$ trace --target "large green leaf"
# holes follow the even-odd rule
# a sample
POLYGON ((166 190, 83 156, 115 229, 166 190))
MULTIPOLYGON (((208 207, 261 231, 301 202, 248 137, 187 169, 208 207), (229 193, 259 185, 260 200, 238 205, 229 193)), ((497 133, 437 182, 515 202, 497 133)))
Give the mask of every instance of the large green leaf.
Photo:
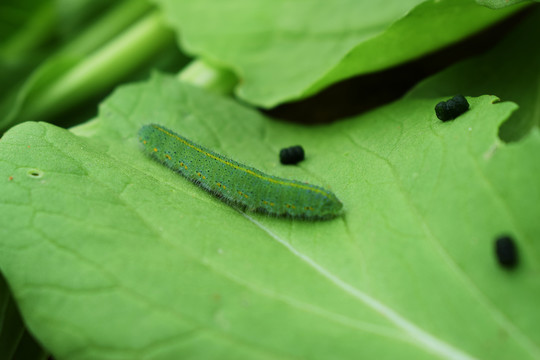
POLYGON ((245 107, 161 75, 148 83, 123 87, 103 104, 98 120, 70 132, 45 123, 26 123, 13 128, 0 140, 0 177, 5 183, 0 189, 0 267, 9 282, 30 329, 60 359, 174 358, 235 359, 271 358, 350 359, 366 358, 531 359, 540 357, 539 266, 540 135, 536 130, 519 143, 506 145, 497 139, 497 128, 517 107, 511 103, 495 103, 495 97, 470 98, 471 109, 453 122, 442 123, 434 116, 435 99, 405 99, 365 115, 327 126, 305 127, 272 121, 245 107), (159 123, 219 152, 270 173, 330 187, 344 203, 345 215, 331 221, 307 222, 239 212, 142 154, 136 134, 140 125, 152 122, 159 123), (493 239, 504 232, 515 237, 520 253, 520 264, 514 272, 499 268, 493 252, 493 239), (276 158, 280 147, 300 143, 307 150, 307 159, 298 166, 280 166, 276 158))
POLYGON ((478 5, 472 0, 429 1, 413 0, 386 1, 383 7, 379 2, 351 0, 329 1, 304 1, 272 0, 248 2, 244 1, 229 1, 193 0, 189 1, 156 0, 162 7, 169 22, 178 32, 182 45, 187 51, 234 70, 241 79, 237 92, 239 96, 251 103, 265 107, 271 107, 283 102, 304 97, 340 80, 360 74, 384 69, 418 57, 457 41, 517 11, 521 7, 514 7, 499 11, 494 11, 478 5))

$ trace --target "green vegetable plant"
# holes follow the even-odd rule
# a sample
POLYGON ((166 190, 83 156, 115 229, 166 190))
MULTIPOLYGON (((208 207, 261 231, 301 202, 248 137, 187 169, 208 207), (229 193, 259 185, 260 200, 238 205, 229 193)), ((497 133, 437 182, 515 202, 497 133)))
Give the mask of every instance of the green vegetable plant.
POLYGON ((20 20, 42 30, 19 32, 14 25, 0 46, 1 73, 11 89, 0 93, 0 123, 5 132, 0 141, 0 267, 5 282, 0 289, 1 300, 0 359, 126 359, 540 359, 540 181, 540 147, 538 85, 540 51, 533 40, 539 36, 540 8, 531 2, 467 1, 463 0, 370 2, 366 1, 181 1, 158 0, 79 5, 58 10, 63 1, 47 2, 20 20), (159 124, 205 147, 274 176, 320 185, 332 191, 343 203, 343 214, 327 221, 310 221, 248 212, 225 203, 146 155, 139 141, 138 130, 149 123, 159 124), (300 106, 355 77, 356 87, 375 72, 390 88, 396 80, 384 71, 407 71, 407 63, 420 63, 436 51, 498 36, 484 52, 462 55, 428 77, 418 75, 412 88, 389 103, 374 102, 372 109, 323 124, 279 120, 279 108, 300 106), (443 122, 436 117, 435 105, 460 94, 469 102, 469 109, 454 119, 443 122), (493 246, 499 236, 511 237, 517 246, 515 267, 502 266, 493 246), (295 166, 280 164, 280 149, 301 144, 306 158, 295 166), (23 53, 43 54, 35 63, 22 63, 23 53), (71 31, 62 41, 55 37, 60 24, 71 31))

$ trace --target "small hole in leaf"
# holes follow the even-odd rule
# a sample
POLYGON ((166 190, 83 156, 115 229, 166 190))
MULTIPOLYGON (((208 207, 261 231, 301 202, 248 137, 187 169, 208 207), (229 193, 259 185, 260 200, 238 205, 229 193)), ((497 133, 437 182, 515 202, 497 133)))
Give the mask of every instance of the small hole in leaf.
POLYGON ((29 177, 36 178, 41 178, 43 176, 43 172, 41 170, 33 169, 29 169, 27 173, 29 177))

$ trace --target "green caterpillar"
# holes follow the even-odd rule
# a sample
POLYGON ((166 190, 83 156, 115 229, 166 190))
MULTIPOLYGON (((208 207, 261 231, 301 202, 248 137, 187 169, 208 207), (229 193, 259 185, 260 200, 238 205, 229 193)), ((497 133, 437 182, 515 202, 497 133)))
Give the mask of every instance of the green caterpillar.
POLYGON ((333 193, 320 187, 293 180, 289 180, 269 175, 251 167, 236 162, 203 147, 159 125, 151 124, 142 127, 139 132, 140 141, 144 146, 145 151, 156 160, 181 174, 193 182, 227 202, 250 211, 262 212, 277 216, 286 216, 310 219, 329 219, 341 214, 342 204, 333 193))

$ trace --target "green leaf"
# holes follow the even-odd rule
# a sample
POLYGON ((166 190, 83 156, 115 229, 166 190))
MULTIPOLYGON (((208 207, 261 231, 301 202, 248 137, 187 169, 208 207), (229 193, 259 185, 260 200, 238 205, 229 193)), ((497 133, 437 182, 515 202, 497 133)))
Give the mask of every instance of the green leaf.
POLYGON ((517 108, 510 102, 496 103, 496 97, 469 98, 471 109, 454 121, 443 123, 435 117, 434 106, 439 99, 405 99, 359 117, 316 128, 275 122, 241 105, 163 76, 156 76, 148 83, 119 88, 102 106, 99 119, 70 132, 45 123, 25 123, 10 130, 0 141, 0 200, 0 267, 9 281, 29 327, 54 356, 63 359, 116 359, 120 358, 349 359, 367 358, 458 359, 531 359, 540 357, 539 260, 540 135, 536 130, 519 143, 504 145, 496 136, 498 126, 517 108), (344 203, 345 215, 332 221, 308 222, 241 213, 142 154, 136 134, 141 124, 157 122, 225 155, 275 175, 297 179, 331 188, 344 203), (510 272, 499 267, 493 252, 493 239, 501 233, 513 235, 521 254, 518 268, 510 272), (302 143, 308 158, 298 166, 281 166, 276 158, 280 147, 302 143))
POLYGON ((540 50, 534 39, 540 37, 540 8, 536 8, 492 50, 482 55, 456 64, 419 84, 408 96, 416 98, 435 98, 452 96, 458 93, 470 96, 478 96, 482 94, 495 94, 505 101, 515 101, 520 107, 500 129, 500 137, 506 141, 516 141, 530 132, 531 128, 540 126, 540 101, 538 89, 538 79, 540 79, 540 50))
POLYGON ((496 12, 480 6, 469 0, 436 1, 404 0, 388 2, 382 7, 378 2, 353 0, 292 2, 288 1, 259 1, 248 4, 244 1, 186 1, 156 0, 161 6, 169 22, 178 32, 183 47, 189 52, 233 70, 242 79, 236 94, 248 102, 268 108, 284 102, 308 96, 338 81, 357 75, 384 69, 410 60, 455 42, 504 18, 522 7, 514 7, 496 12))

